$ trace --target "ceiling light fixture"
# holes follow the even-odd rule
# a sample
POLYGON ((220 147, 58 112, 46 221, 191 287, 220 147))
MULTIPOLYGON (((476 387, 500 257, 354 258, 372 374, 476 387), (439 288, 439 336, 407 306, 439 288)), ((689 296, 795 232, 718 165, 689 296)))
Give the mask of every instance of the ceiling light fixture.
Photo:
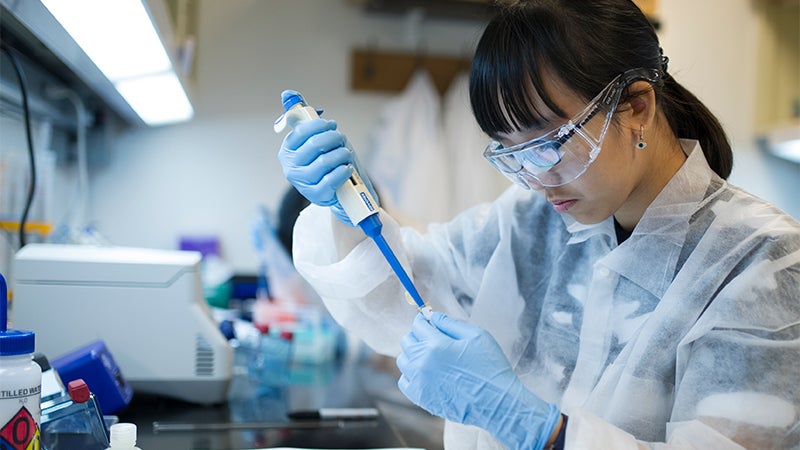
POLYGON ((83 50, 96 66, 112 83, 120 94, 147 125, 160 125, 190 120, 194 113, 192 106, 145 5, 142 0, 41 0, 44 5, 83 50))

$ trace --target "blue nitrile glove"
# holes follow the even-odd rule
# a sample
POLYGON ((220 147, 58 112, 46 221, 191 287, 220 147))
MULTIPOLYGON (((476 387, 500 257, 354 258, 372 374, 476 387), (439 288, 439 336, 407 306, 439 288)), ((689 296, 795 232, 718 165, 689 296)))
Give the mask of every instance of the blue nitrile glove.
POLYGON ((378 198, 365 174, 359 170, 355 154, 349 145, 345 136, 337 130, 337 124, 334 120, 314 119, 296 125, 285 137, 278 155, 285 177, 298 191, 312 203, 322 206, 329 206, 336 217, 345 224, 353 225, 336 197, 336 191, 351 175, 353 170, 357 170, 377 203, 378 198))
POLYGON ((420 313, 415 319, 411 330, 401 341, 403 352, 396 360, 402 375, 398 383, 401 391, 413 402, 433 414, 454 422, 475 426, 485 429, 510 449, 542 449, 557 425, 560 413, 556 406, 545 402, 525 388, 517 377, 499 346, 491 335, 483 329, 451 318, 435 311, 429 323, 420 313))

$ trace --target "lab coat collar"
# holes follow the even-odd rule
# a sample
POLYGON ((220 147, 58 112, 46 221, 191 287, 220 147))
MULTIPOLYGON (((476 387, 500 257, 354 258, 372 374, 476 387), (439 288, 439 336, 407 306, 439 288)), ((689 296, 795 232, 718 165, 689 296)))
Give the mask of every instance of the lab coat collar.
POLYGON ((710 186, 715 178, 721 181, 709 167, 699 143, 693 140, 681 140, 682 147, 687 156, 687 160, 646 210, 629 239, 601 260, 603 264, 660 298, 674 279, 677 263, 689 229, 689 220, 704 203, 710 192, 710 186), (631 261, 647 261, 646 265, 638 264, 631 264, 631 261))
POLYGON ((577 221, 567 214, 560 214, 565 223, 568 231, 571 235, 568 241, 568 244, 574 244, 583 242, 595 236, 600 235, 614 236, 615 232, 614 229, 613 216, 597 224, 584 224, 577 221))
MULTIPOLYGON (((681 145, 688 158, 683 165, 649 206, 633 231, 632 235, 621 245, 602 258, 598 262, 630 280, 658 297, 662 296, 674 277, 676 265, 689 228, 689 218, 701 207, 708 195, 709 185, 717 177, 709 167, 699 143, 695 140, 681 140, 681 145), (639 264, 631 264, 631 261, 647 261, 646 268, 639 264)), ((562 215, 572 236, 569 243, 577 243, 599 234, 614 235, 613 218, 609 218, 599 224, 587 225, 581 224, 567 215, 562 215)))

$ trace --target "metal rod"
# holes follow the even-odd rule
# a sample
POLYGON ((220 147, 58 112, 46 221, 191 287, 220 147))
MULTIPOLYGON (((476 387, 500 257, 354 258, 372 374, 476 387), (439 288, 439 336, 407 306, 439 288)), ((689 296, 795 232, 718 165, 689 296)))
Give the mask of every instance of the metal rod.
POLYGON ((374 420, 346 421, 348 420, 323 420, 319 421, 268 422, 233 422, 211 423, 164 423, 156 421, 153 422, 153 430, 155 433, 165 431, 231 430, 262 429, 307 429, 330 428, 343 428, 346 426, 365 426, 374 425, 378 422, 374 420))

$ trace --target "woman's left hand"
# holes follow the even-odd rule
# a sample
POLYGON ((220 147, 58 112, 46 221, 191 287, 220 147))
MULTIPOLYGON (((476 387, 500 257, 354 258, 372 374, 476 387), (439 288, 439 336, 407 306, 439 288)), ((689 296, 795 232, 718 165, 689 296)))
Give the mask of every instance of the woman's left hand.
POLYGON ((397 386, 411 401, 433 414, 451 421, 484 428, 510 448, 542 448, 551 435, 558 421, 560 414, 556 406, 545 402, 529 391, 520 382, 498 344, 488 332, 470 324, 452 319, 436 311, 429 322, 420 314, 415 319, 410 332, 403 337, 401 344, 403 352, 397 359, 397 365, 402 374, 397 386))

